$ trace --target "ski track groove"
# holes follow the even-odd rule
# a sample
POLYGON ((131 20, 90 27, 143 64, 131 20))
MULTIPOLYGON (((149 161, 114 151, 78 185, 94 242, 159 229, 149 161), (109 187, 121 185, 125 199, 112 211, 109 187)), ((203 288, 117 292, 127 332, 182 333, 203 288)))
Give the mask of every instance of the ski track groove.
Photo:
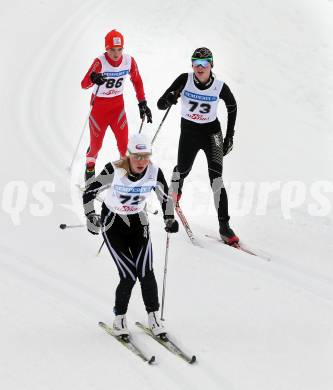
POLYGON ((253 256, 237 250, 237 259, 233 256, 232 258, 228 257, 228 252, 236 250, 234 248, 230 248, 222 243, 212 241, 208 246, 209 238, 203 245, 206 250, 209 246, 220 247, 220 251, 225 253, 226 256, 220 259, 229 264, 238 265, 238 269, 246 268, 259 271, 276 279, 289 284, 290 285, 301 289, 306 293, 314 296, 320 299, 327 304, 333 307, 333 281, 324 275, 305 269, 300 266, 293 264, 281 256, 272 254, 270 262, 265 262, 259 257, 253 256))
MULTIPOLYGON (((79 129, 70 129, 62 130, 57 128, 54 107, 61 106, 62 96, 67 86, 60 73, 62 66, 70 56, 70 51, 84 29, 104 8, 108 1, 101 1, 97 6, 93 0, 83 4, 77 12, 69 18, 65 20, 61 27, 56 31, 41 51, 37 53, 24 83, 21 87, 21 92, 15 114, 20 123, 20 134, 27 149, 27 153, 34 156, 34 159, 39 160, 40 165, 49 170, 51 175, 59 178, 62 182, 66 182, 66 172, 62 161, 69 165, 70 159, 64 148, 63 142, 65 139, 62 134, 68 130, 75 131, 79 137, 79 129), (39 88, 40 93, 32 93, 36 88, 36 80, 47 68, 46 84, 39 88), (55 51, 58 57, 53 67, 49 66, 50 57, 54 55, 55 51), (44 129, 51 127, 52 131, 45 132, 44 129)), ((74 153, 74 145, 70 145, 69 149, 74 153)))

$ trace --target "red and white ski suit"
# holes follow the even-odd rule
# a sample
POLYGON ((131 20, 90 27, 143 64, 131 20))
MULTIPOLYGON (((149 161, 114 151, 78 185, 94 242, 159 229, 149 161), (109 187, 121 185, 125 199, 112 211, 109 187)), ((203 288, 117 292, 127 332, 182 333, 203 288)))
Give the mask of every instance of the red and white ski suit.
POLYGON ((94 90, 91 99, 91 104, 95 96, 92 110, 89 118, 90 136, 90 146, 87 152, 86 159, 87 168, 90 169, 94 168, 99 151, 102 145, 106 129, 110 126, 115 136, 119 152, 122 156, 126 155, 128 139, 128 128, 123 97, 123 90, 125 78, 129 74, 135 90, 137 98, 139 102, 145 100, 145 95, 142 80, 136 62, 133 57, 125 54, 117 61, 112 60, 107 52, 95 59, 81 83, 82 89, 87 89, 94 86, 94 90), (97 93, 97 86, 91 82, 90 78, 91 72, 103 73, 108 82, 99 87, 97 93))

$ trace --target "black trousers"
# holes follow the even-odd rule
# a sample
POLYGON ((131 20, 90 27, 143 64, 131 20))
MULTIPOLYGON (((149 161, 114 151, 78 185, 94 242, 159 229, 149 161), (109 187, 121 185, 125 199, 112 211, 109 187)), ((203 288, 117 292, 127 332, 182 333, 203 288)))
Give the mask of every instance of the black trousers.
POLYGON ((149 231, 149 225, 143 224, 143 220, 139 218, 138 214, 123 217, 110 211, 103 204, 102 213, 102 232, 104 240, 111 255, 118 269, 120 280, 115 293, 115 302, 114 311, 116 315, 126 314, 132 290, 138 278, 140 282, 143 300, 147 312, 158 311, 159 306, 157 285, 153 269, 153 259, 152 246, 149 231))
POLYGON ((208 134, 204 131, 187 131, 186 128, 182 128, 179 143, 177 164, 173 170, 171 190, 181 195, 184 180, 191 171, 195 158, 199 150, 203 150, 206 156, 208 167, 208 173, 210 182, 214 195, 214 202, 220 224, 226 222, 230 219, 228 211, 228 200, 222 177, 223 165, 223 137, 221 131, 213 134, 208 134))

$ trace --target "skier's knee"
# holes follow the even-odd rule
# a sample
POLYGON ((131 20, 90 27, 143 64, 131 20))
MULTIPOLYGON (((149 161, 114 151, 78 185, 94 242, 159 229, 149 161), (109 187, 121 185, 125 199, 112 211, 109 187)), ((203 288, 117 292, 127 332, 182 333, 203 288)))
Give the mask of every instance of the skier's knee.
POLYGON ((132 277, 128 277, 124 278, 122 277, 119 282, 118 287, 124 290, 131 291, 134 286, 136 282, 136 278, 135 276, 135 281, 132 277))

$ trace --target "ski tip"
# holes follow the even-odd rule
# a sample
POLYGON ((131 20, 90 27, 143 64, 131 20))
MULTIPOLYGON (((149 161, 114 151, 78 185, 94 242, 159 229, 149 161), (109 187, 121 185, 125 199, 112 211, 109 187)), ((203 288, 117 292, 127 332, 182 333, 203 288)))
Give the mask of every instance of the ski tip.
POLYGON ((101 321, 100 322, 99 320, 98 325, 102 327, 105 326, 105 323, 101 321))
POLYGON ((189 362, 189 364, 192 364, 196 362, 197 360, 195 355, 193 355, 189 362))
POLYGON ((153 355, 148 362, 149 365, 153 364, 155 361, 155 356, 153 355))

